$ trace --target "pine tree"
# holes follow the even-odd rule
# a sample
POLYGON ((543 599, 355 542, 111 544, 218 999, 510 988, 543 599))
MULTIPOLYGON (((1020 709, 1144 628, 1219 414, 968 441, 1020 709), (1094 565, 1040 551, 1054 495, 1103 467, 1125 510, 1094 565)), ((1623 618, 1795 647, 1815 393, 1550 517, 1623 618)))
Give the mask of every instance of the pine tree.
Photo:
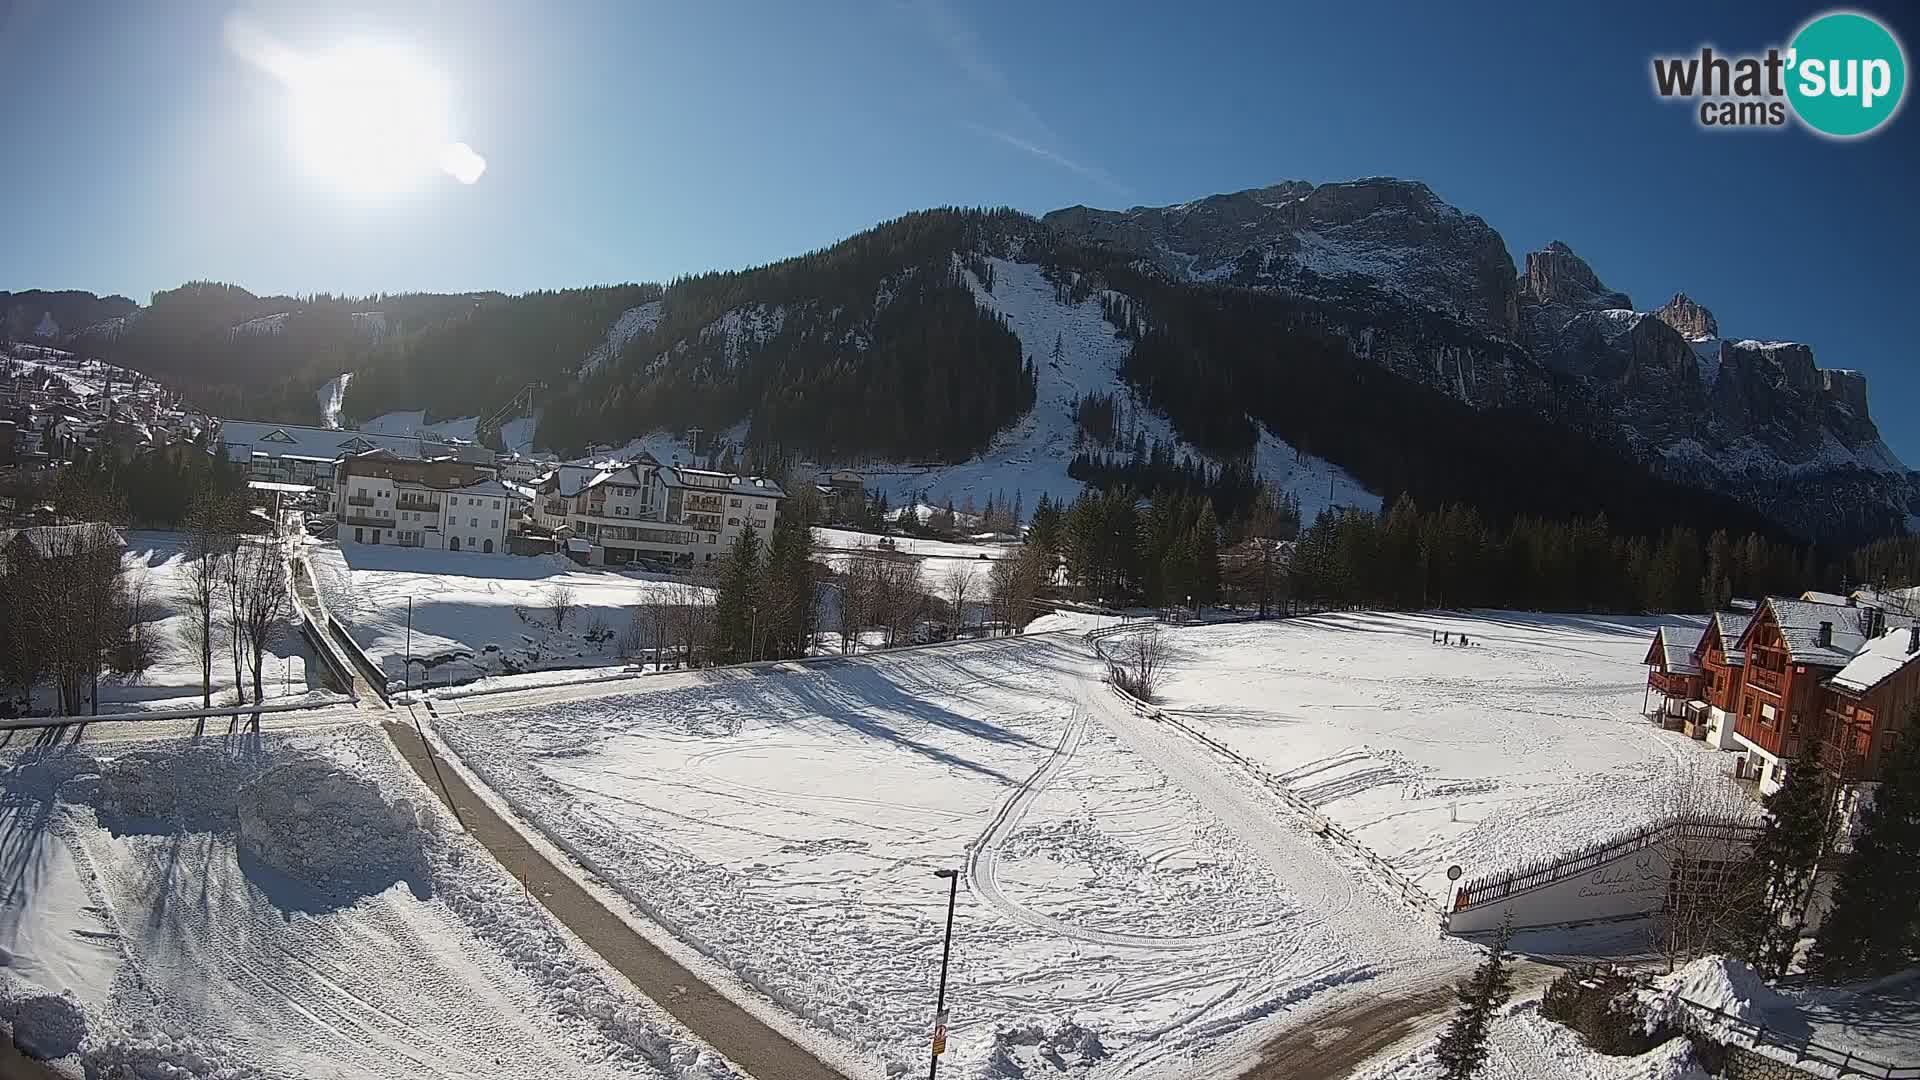
POLYGON ((1809 966, 1836 975, 1875 974, 1902 966, 1920 943, 1920 704, 1911 711, 1902 741, 1885 763, 1885 778, 1873 792, 1873 803, 1862 815, 1861 827, 1841 869, 1831 909, 1820 928, 1809 966))
POLYGON ((1436 1053, 1445 1080, 1471 1080, 1488 1055, 1487 1034, 1494 1011, 1506 1003, 1511 994, 1510 974, 1506 966, 1506 947, 1513 933, 1510 914, 1502 925, 1487 956, 1468 980, 1455 989, 1460 1005, 1455 1017, 1439 1041, 1436 1053))
POLYGON ((1769 817, 1753 852, 1755 867, 1766 883, 1767 903, 1759 905, 1751 925, 1741 928, 1740 936, 1747 961, 1760 973, 1776 978, 1786 973, 1798 942, 1815 871, 1827 831, 1831 792, 1819 759, 1819 741, 1808 732, 1801 733, 1799 752, 1790 766, 1784 784, 1762 800, 1769 817))
POLYGON ((1035 508, 1027 534, 1027 543, 1051 555, 1059 555, 1061 550, 1061 513, 1058 505, 1052 501, 1047 493, 1043 492, 1035 508))
POLYGON ((750 526, 743 529, 729 550, 720 577, 719 587, 715 602, 716 638, 715 648, 723 662, 735 662, 752 658, 762 583, 762 572, 759 540, 754 529, 750 526))
POLYGON ((1191 592, 1193 604, 1202 607, 1213 604, 1218 596, 1220 568, 1219 528, 1212 501, 1204 498, 1192 531, 1191 552, 1191 592))

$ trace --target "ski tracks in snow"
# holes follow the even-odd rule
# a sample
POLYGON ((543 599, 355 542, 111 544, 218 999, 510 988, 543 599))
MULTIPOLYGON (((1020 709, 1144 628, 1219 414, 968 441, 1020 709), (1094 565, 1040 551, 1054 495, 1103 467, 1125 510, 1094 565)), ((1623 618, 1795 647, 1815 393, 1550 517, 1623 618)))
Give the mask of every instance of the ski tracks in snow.
POLYGON ((1036 911, 1011 898, 999 887, 998 856, 1009 837, 1018 829, 1029 808, 1073 758, 1083 742, 1087 724, 1086 712, 1077 709, 1048 758, 1008 797, 970 851, 967 869, 968 884, 981 900, 1019 922, 1066 937, 1095 944, 1158 950, 1179 950, 1197 948, 1271 933, 1270 928, 1263 925, 1223 933, 1185 936, 1161 936, 1103 931, 1081 926, 1036 911))

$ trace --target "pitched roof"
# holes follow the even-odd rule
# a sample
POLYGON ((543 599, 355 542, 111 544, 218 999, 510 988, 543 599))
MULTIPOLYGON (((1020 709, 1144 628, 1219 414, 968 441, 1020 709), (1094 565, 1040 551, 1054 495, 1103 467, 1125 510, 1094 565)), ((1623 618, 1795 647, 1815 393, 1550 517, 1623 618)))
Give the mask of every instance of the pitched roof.
POLYGON ((1737 647, 1753 617, 1752 611, 1719 611, 1710 616, 1707 633, 1702 636, 1702 649, 1709 638, 1717 636, 1726 663, 1731 666, 1744 666, 1744 652, 1737 647))
POLYGON ((682 466, 659 466, 659 473, 666 486, 701 491, 724 491, 734 495, 748 495, 761 498, 783 499, 787 495, 777 482, 761 477, 746 477, 710 470, 695 469, 682 466))
MULTIPOLYGON (((1869 631, 1876 609, 1843 604, 1831 604, 1780 597, 1768 597, 1761 612, 1771 612, 1785 642, 1791 660, 1796 663, 1833 668, 1842 668, 1867 644, 1869 631), (1831 635, 1827 644, 1820 644, 1821 625, 1831 623, 1831 635)), ((1888 619, 1891 624, 1905 625, 1913 620, 1895 616, 1888 619)), ((1763 620, 1757 615, 1747 629, 1749 635, 1763 620)))
POLYGON ((1856 695, 1863 694, 1909 665, 1920 661, 1920 652, 1909 651, 1915 640, 1913 629, 1896 625, 1879 637, 1873 639, 1838 672, 1828 680, 1830 686, 1856 695))
POLYGON ((1673 625, 1662 625, 1657 630, 1645 663, 1652 664, 1658 659, 1665 671, 1678 674, 1698 674, 1701 670, 1694 658, 1694 651, 1702 639, 1703 629, 1696 627, 1673 625))
POLYGON ((228 448, 228 455, 235 460, 244 460, 252 454, 320 460, 334 460, 346 454, 356 454, 375 449, 385 449, 402 458, 422 458, 453 452, 449 445, 434 438, 391 435, 350 430, 232 420, 222 420, 218 435, 228 448))
POLYGON ((83 547, 90 547, 97 543, 117 548, 125 546, 124 538, 113 526, 103 523, 82 523, 56 526, 34 526, 10 531, 0 542, 10 547, 17 541, 37 557, 42 559, 64 557, 83 547))

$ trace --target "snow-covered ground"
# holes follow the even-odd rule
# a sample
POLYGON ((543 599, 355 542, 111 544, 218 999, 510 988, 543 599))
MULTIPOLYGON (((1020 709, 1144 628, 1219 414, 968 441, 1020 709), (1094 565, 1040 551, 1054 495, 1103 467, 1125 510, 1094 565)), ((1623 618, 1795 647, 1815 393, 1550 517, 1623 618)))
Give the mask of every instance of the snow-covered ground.
POLYGON ((1277 802, 1222 770, 1190 741, 1172 740, 1098 684, 1102 666, 1082 639, 1066 634, 965 643, 815 665, 651 675, 622 696, 531 706, 482 697, 440 706, 437 731, 482 779, 635 904, 639 912, 826 1037, 896 1071, 921 1067, 940 952, 947 891, 934 869, 962 870, 951 996, 953 1041, 943 1071, 959 1077, 1203 1075, 1194 1060, 1316 995, 1456 964, 1465 949, 1355 879, 1277 802), (1064 1075, 1045 1063, 1049 1046, 1071 1067, 1064 1075))
POLYGON ((1007 544, 942 541, 897 535, 888 536, 836 528, 816 528, 814 532, 816 547, 822 560, 838 571, 865 551, 911 557, 919 563, 921 579, 925 587, 942 596, 949 596, 948 581, 956 570, 967 573, 972 602, 985 603, 992 561, 1017 555, 1019 548, 1007 544), (879 546, 884 539, 892 544, 891 550, 879 546))
POLYGON ((0 761, 7 797, 0 819, 0 1011, 20 1044, 88 1075, 190 1078, 326 1077, 691 1078, 733 1076, 727 1066, 563 932, 505 871, 465 836, 369 726, 316 735, 163 743, 99 758, 76 751, 9 751, 0 761))
POLYGON ((1169 713, 1277 773, 1281 781, 1434 896, 1447 899, 1446 868, 1459 862, 1468 878, 1538 857, 1554 855, 1660 817, 1676 780, 1698 774, 1708 783, 1727 784, 1728 756, 1648 723, 1640 711, 1645 683, 1644 655, 1656 618, 1489 613, 1348 613, 1264 623, 1229 624, 1168 631, 1173 653, 1161 699, 1169 713), (1468 636, 1469 647, 1432 643, 1435 632, 1468 636))
MULTIPOLYGON (((1476 1075, 1476 1080, 1708 1080, 1707 1074, 1694 1069, 1691 1045, 1679 1036, 1642 1055, 1626 1057, 1607 1056, 1588 1048, 1578 1033, 1538 1014, 1538 998, 1517 1002, 1497 1012, 1488 1032, 1489 1057, 1476 1075)), ((1442 1074, 1434 1053, 1437 1035, 1417 1048, 1391 1055, 1353 1074, 1352 1080, 1432 1080, 1442 1074)))
MULTIPOLYGON (((673 588, 667 582, 625 573, 585 569, 559 556, 525 557, 385 546, 324 544, 309 546, 308 555, 332 611, 348 626, 356 641, 396 680, 406 670, 409 598, 412 602, 411 631, 412 656, 429 661, 423 677, 435 682, 542 669, 619 666, 618 639, 638 605, 673 588), (571 589, 575 607, 556 631, 550 604, 554 589, 571 589)), ((414 679, 423 679, 421 664, 414 664, 414 679)))
MULTIPOLYGON (((170 532, 129 531, 123 559, 129 593, 143 597, 147 615, 139 630, 142 642, 151 647, 152 665, 139 677, 104 676, 100 688, 101 713, 200 707, 202 678, 198 653, 187 641, 184 633, 191 620, 185 605, 184 535, 170 532)), ((291 620, 271 644, 263 668, 263 689, 269 699, 302 696, 321 687, 308 685, 305 644, 291 620)), ((234 704, 234 678, 225 642, 216 647, 213 681, 215 707, 234 704)), ((44 710, 53 701, 55 691, 49 682, 35 688, 34 705, 44 710)), ((244 678, 251 698, 251 671, 244 678)))

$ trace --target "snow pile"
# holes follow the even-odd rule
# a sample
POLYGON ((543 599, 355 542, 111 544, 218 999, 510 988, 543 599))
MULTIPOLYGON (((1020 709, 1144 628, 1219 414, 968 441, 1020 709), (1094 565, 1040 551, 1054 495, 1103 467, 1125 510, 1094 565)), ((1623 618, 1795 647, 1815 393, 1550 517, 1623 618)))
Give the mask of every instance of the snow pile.
POLYGON ((176 749, 133 751, 98 763, 96 774, 78 776, 61 788, 61 796, 71 802, 92 802, 102 823, 117 832, 170 832, 175 826, 220 831, 230 828, 234 817, 233 794, 255 769, 218 748, 197 746, 176 749))
POLYGON ((87 1020, 83 1010, 70 994, 43 994, 0 997, 0 1020, 11 1026, 15 1044, 29 1056, 43 1060, 49 1060, 73 1054, 79 1049, 87 1033, 87 1020))
POLYGON ((87 1077, 134 1077, 143 1080, 254 1080, 265 1075, 253 1068, 228 1062, 215 1050, 178 1025, 137 1022, 126 1028, 111 1027, 95 1034, 80 1057, 87 1077))
POLYGON ((1023 1078, 1059 1074, 1081 1074, 1109 1055, 1096 1032, 1068 1020, 1050 1031, 1038 1023, 996 1031, 987 1074, 996 1078, 1023 1078))
POLYGON ((421 816, 406 798, 388 802, 369 779, 322 757, 304 757, 272 766, 238 790, 238 835, 240 852, 289 877, 323 886, 340 884, 343 873, 355 881, 376 881, 383 885, 419 873, 423 862, 421 816))
POLYGON ((1793 1003, 1770 987, 1759 974, 1742 961, 1722 956, 1707 956, 1694 961, 1657 981, 1655 989, 1644 994, 1643 999, 1650 1024, 1664 1020, 1679 1026, 1687 1026, 1690 1011, 1679 1004, 1680 999, 1717 1009, 1742 1021, 1764 1024, 1774 1017, 1794 1010, 1793 1003))

